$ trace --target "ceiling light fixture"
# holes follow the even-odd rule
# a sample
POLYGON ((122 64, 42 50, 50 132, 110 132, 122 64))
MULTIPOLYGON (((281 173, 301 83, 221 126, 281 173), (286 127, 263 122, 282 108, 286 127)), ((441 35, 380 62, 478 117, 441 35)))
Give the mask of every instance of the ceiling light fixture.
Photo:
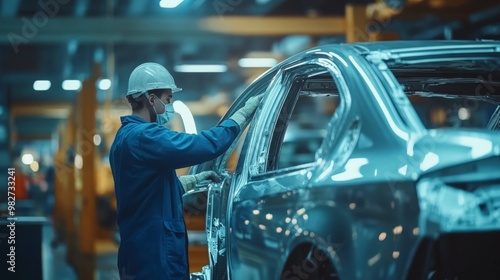
POLYGON ((222 64, 183 64, 181 65, 177 65, 174 67, 174 71, 178 72, 187 73, 219 73, 226 72, 227 70, 227 66, 222 64))
POLYGON ((65 90, 71 91, 74 90, 78 90, 81 88, 82 84, 79 80, 64 80, 62 84, 62 88, 65 90))
POLYGON ((34 158, 32 154, 30 153, 27 153, 23 154, 21 159, 23 164, 28 165, 30 165, 34 160, 34 158))
POLYGON ((161 8, 175 8, 183 2, 183 0, 161 0, 159 4, 161 8))
POLYGON ((51 82, 48 80, 36 80, 33 85, 33 89, 36 91, 45 91, 49 90, 51 86, 51 82))
POLYGON ((240 67, 247 68, 269 68, 274 66, 279 62, 274 58, 243 58, 239 59, 238 64, 240 67))
POLYGON ((98 83, 98 88, 101 90, 106 90, 110 89, 111 85, 111 83, 110 79, 101 79, 98 83))

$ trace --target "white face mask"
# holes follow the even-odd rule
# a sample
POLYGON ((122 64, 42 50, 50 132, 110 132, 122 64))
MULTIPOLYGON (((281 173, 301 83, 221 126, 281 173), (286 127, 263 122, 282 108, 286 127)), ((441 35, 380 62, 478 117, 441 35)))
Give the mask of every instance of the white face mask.
MULTIPOLYGON (((158 114, 157 112, 157 120, 156 120, 158 124, 163 126, 165 124, 171 119, 175 112, 174 108, 172 103, 165 104, 158 98, 159 101, 164 105, 164 109, 165 109, 163 114, 158 114)), ((154 106, 153 106, 154 109, 156 113, 156 110, 154 106)))

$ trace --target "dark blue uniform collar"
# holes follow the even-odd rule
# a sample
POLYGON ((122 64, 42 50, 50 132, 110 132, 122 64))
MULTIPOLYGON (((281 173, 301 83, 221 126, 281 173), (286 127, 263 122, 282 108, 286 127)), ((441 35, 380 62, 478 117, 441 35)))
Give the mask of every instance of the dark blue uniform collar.
POLYGON ((133 115, 130 115, 126 116, 122 116, 120 117, 121 121, 122 124, 124 125, 128 123, 147 123, 147 121, 142 118, 138 116, 133 115))

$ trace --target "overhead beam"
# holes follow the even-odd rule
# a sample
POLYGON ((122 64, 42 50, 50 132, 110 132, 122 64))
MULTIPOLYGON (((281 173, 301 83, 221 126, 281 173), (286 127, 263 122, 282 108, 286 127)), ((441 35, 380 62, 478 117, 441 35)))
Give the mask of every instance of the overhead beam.
POLYGON ((104 17, 98 18, 50 18, 42 24, 38 21, 28 17, 22 18, 0 18, 0 43, 10 43, 15 50, 24 44, 34 43, 65 42, 69 40, 76 40, 87 43, 118 42, 142 43, 175 42, 186 40, 213 42, 215 35, 268 36, 301 34, 316 35, 326 35, 343 34, 345 30, 345 22, 343 17, 267 17, 235 16, 226 16, 222 18, 217 17, 197 18, 108 18, 104 17))
POLYGON ((197 25, 197 20, 190 18, 175 19, 161 18, 111 18, 107 17, 93 18, 63 18, 56 17, 48 19, 44 25, 36 25, 32 18, 27 17, 23 19, 17 18, 0 18, 0 42, 15 44, 19 43, 31 43, 66 42, 73 39, 82 42, 92 43, 107 42, 169 42, 187 39, 202 40, 204 36, 207 41, 210 40, 197 25))
POLYGON ((53 136, 52 134, 48 133, 41 134, 25 133, 16 133, 15 138, 15 142, 24 141, 28 141, 47 140, 51 140, 53 136))
POLYGON ((200 20, 200 28, 209 32, 226 34, 230 35, 253 36, 270 36, 303 35, 331 35, 344 34, 346 29, 345 17, 298 17, 294 16, 278 17, 262 17, 240 16, 231 16, 222 18, 216 17, 209 17, 200 20))
POLYGON ((48 118, 56 118, 65 119, 69 116, 72 106, 70 103, 43 103, 39 104, 13 104, 11 109, 11 113, 14 118, 19 117, 29 117, 34 116, 48 118))
MULTIPOLYGON (((12 105, 11 111, 11 115, 14 119, 20 117, 37 117, 44 118, 67 119, 74 107, 72 103, 16 103, 12 105)), ((128 114, 130 113, 130 106, 127 104, 118 104, 114 103, 110 113, 117 116, 128 114)), ((102 104, 98 104, 98 108, 96 112, 96 117, 100 120, 103 116, 103 111, 107 109, 104 108, 104 104, 100 103, 102 104)))

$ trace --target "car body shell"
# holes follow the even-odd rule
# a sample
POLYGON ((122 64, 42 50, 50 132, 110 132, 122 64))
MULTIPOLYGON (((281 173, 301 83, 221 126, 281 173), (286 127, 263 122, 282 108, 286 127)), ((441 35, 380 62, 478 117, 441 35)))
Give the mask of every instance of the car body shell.
MULTIPOLYGON (((424 127, 402 88, 389 69, 389 61, 437 59, 443 56, 468 57, 491 55, 499 61, 500 42, 433 41, 428 42, 395 42, 333 45, 317 47, 295 55, 269 70, 250 85, 231 107, 223 120, 231 116, 251 96, 264 93, 263 101, 253 117, 247 133, 241 136, 243 145, 234 171, 230 174, 225 171, 225 165, 236 144, 218 159, 194 167, 191 172, 214 170, 224 175, 223 182, 206 185, 187 193, 184 198, 207 191, 207 233, 210 261, 204 272, 192 277, 203 279, 305 279, 321 270, 318 265, 328 263, 336 276, 319 275, 324 279, 427 279, 433 272, 445 277, 480 275, 499 275, 499 269, 481 272, 470 267, 452 268, 477 256, 467 250, 464 260, 443 253, 429 260, 435 250, 454 251, 451 240, 473 240, 496 240, 500 231, 500 134, 496 130, 476 129, 428 129, 424 127), (286 104, 287 97, 299 77, 315 75, 315 70, 332 76, 341 97, 341 104, 328 123, 323 140, 313 162, 287 168, 270 168, 276 128, 280 121, 280 112, 286 104), (488 214, 477 209, 488 204, 488 214)), ((477 246, 489 247, 484 244, 478 241, 477 246)), ((492 246, 498 249, 500 241, 492 246)))

